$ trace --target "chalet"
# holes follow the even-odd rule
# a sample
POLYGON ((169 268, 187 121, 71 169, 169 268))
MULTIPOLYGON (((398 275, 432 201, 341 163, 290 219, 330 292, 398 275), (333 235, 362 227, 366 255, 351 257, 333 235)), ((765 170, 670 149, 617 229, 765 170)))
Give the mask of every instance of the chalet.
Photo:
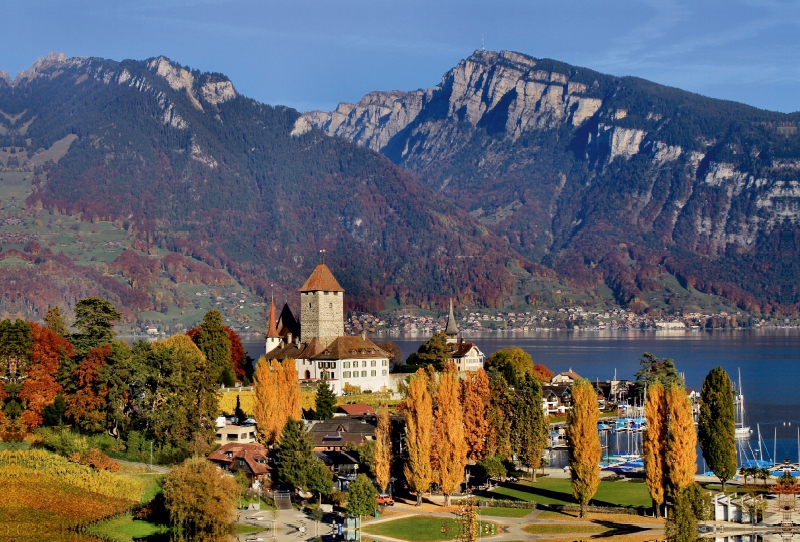
POLYGON ((341 491, 346 491, 350 483, 354 481, 359 471, 360 461, 359 453, 355 451, 316 451, 313 456, 318 459, 330 469, 334 476, 334 489, 341 491))
POLYGON ((561 385, 545 384, 542 388, 543 403, 547 406, 547 415, 563 415, 572 407, 571 389, 569 385, 561 385))
POLYGON ((570 385, 574 382, 581 377, 570 368, 568 371, 559 373, 553 376, 550 383, 552 384, 563 385, 563 384, 570 385))
POLYGON ((446 337, 446 342, 450 347, 450 358, 456 365, 458 373, 463 377, 468 372, 473 372, 484 367, 484 362, 485 356, 474 343, 464 342, 457 325, 453 310, 452 298, 450 304, 450 309, 445 333, 446 337))
POLYGON ((259 483, 263 479, 269 479, 271 469, 268 463, 268 449, 260 443, 230 443, 224 445, 210 454, 207 459, 224 471, 233 474, 244 472, 248 477, 252 485, 259 483))
POLYGON ((309 429, 314 441, 314 451, 342 451, 351 445, 358 445, 367 440, 375 440, 376 425, 363 419, 344 417, 330 420, 314 422, 309 429))

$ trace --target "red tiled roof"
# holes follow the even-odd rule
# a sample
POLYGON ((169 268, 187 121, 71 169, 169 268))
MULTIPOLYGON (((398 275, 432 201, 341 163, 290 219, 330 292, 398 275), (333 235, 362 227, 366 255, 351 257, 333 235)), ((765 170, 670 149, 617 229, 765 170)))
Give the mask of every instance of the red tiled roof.
POLYGON ((375 410, 370 406, 366 404, 346 404, 338 406, 338 410, 343 412, 349 415, 357 416, 358 415, 375 415, 375 410))
POLYGON ((338 337, 323 350, 313 356, 313 359, 326 360, 335 360, 356 358, 361 359, 388 358, 389 354, 381 349, 370 340, 359 336, 348 336, 344 337, 338 337))
POLYGON ((339 292, 344 292, 344 290, 339 284, 328 267, 321 262, 315 269, 311 275, 300 289, 299 292, 312 292, 316 291, 339 292))
POLYGON ((460 342, 462 343, 457 343, 452 346, 451 354, 454 358, 458 357, 462 357, 466 356, 475 345, 474 343, 460 342))
POLYGON ((246 462, 251 471, 256 475, 263 475, 268 473, 270 469, 266 462, 261 464, 259 460, 268 460, 268 451, 266 447, 259 443, 230 443, 224 445, 210 454, 207 458, 213 462, 233 466, 237 460, 242 459, 246 462), (227 456, 230 451, 230 457, 227 456))
POLYGON ((266 337, 271 338, 280 337, 280 334, 278 332, 275 313, 275 307, 274 300, 272 300, 271 303, 267 330, 266 337))

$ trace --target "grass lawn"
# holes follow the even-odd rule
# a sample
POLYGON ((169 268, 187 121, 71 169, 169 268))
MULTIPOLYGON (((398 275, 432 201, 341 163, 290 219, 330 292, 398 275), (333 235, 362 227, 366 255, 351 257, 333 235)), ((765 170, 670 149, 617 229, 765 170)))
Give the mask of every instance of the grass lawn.
POLYGON ((134 520, 132 515, 127 514, 101 523, 95 526, 90 529, 91 533, 102 538, 122 542, 133 542, 135 538, 142 538, 158 534, 168 533, 170 529, 166 526, 153 524, 145 521, 134 520))
POLYGON ((150 472, 146 469, 140 467, 124 464, 120 464, 120 468, 118 474, 141 481, 143 488, 141 499, 142 504, 150 502, 161 490, 160 482, 164 475, 150 472))
MULTIPOLYGON (((535 484, 527 480, 516 483, 505 484, 486 494, 498 498, 507 498, 528 501, 533 501, 539 504, 576 504, 572 491, 571 481, 568 479, 547 477, 539 479, 535 484)), ((601 506, 652 507, 652 502, 646 484, 641 483, 601 481, 591 505, 601 506)))
POLYGON ((528 509, 510 508, 489 507, 484 508, 480 508, 480 515, 484 516, 505 517, 519 518, 527 516, 535 510, 528 509))
POLYGON ((233 534, 237 535, 240 534, 248 534, 260 532, 264 531, 267 529, 250 525, 242 524, 235 524, 233 527, 233 534))
POLYGON ((523 530, 530 534, 551 534, 574 533, 595 533, 606 532, 612 530, 611 528, 597 525, 570 525, 548 524, 535 524, 524 527, 523 530))
POLYGON ((561 512, 548 510, 541 512, 536 516, 536 520, 586 521, 605 522, 618 524, 622 525, 627 524, 665 524, 665 519, 629 514, 613 514, 587 513, 585 518, 581 519, 577 512, 561 512))
MULTIPOLYGON (((459 538, 460 526, 456 520, 447 518, 423 516, 415 516, 378 524, 368 525, 361 529, 366 534, 380 535, 415 542, 422 542, 448 540, 453 540, 459 538), (447 529, 446 533, 442 533, 443 524, 447 529)), ((485 525, 490 522, 481 522, 485 525)))

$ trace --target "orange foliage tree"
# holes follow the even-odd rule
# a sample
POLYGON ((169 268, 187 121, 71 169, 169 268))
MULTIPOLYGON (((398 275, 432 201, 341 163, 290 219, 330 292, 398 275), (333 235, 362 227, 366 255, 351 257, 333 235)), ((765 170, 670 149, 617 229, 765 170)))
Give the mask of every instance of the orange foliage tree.
POLYGON ((486 448, 490 429, 488 418, 488 412, 490 407, 491 397, 488 375, 482 368, 475 372, 469 372, 461 383, 461 400, 463 411, 464 432, 468 451, 468 459, 478 461, 484 458, 486 454, 486 448))
POLYGON ((464 471, 467 460, 467 445, 465 439, 461 404, 459 390, 458 375, 454 367, 449 367, 441 374, 436 401, 435 420, 437 438, 436 443, 437 454, 439 461, 437 476, 442 492, 445 497, 445 506, 450 506, 450 496, 459 486, 464 478, 464 471))
POLYGON ((68 401, 66 415, 82 428, 92 432, 102 431, 105 427, 105 412, 103 408, 108 390, 101 378, 103 371, 107 364, 107 360, 113 352, 110 345, 91 349, 72 375, 77 387, 75 394, 68 401))
POLYGON ((420 369, 411 378, 408 388, 408 396, 405 402, 404 414, 406 423, 406 438, 407 458, 404 473, 410 489, 417 494, 417 506, 422 505, 422 493, 429 489, 432 479, 431 456, 431 435, 433 414, 432 407, 432 399, 428 390, 429 384, 425 369, 420 369))
POLYGON ((257 423, 259 440, 268 445, 274 444, 278 442, 288 419, 300 420, 302 416, 299 382, 294 360, 285 360, 282 364, 275 360, 268 362, 264 356, 258 362, 254 376, 254 390, 255 398, 253 407, 255 419, 257 423))
POLYGON ((56 380, 59 367, 63 359, 68 358, 74 355, 72 345, 65 339, 59 336, 51 330, 36 323, 31 323, 33 346, 30 365, 27 370, 27 376, 22 385, 19 396, 25 403, 25 409, 20 417, 22 421, 30 430, 42 424, 42 416, 41 412, 44 407, 53 403, 56 396, 62 389, 56 380))

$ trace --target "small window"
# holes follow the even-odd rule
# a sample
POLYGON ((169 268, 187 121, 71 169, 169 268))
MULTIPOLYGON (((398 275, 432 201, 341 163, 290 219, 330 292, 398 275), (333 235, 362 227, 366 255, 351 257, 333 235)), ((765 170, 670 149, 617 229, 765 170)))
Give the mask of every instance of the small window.
POLYGON ((382 366, 387 366, 388 364, 388 360, 382 360, 382 366))
POLYGON ((364 378, 368 377, 367 376, 367 371, 363 370, 361 372, 361 376, 364 378))
POLYGON ((371 376, 374 377, 376 376, 376 370, 372 370, 371 372, 371 376))
POLYGON ((333 308, 333 304, 331 303, 329 303, 329 308, 331 309, 333 308))
POLYGON ((365 360, 366 361, 362 361, 362 367, 367 367, 367 361, 365 360))
POLYGON ((387 376, 387 371, 388 370, 384 369, 382 371, 382 376, 387 376))
POLYGON ((351 372, 349 371, 344 371, 343 374, 343 378, 348 379, 350 378, 351 372))
POLYGON ((376 360, 372 360, 371 362, 371 366, 374 367, 378 364, 377 363, 376 360))
POLYGON ((309 302, 308 307, 309 309, 312 308, 312 304, 313 303, 309 302))
POLYGON ((343 363, 343 368, 347 368, 349 369, 351 365, 350 366, 350 362, 346 361, 344 362, 343 363))

